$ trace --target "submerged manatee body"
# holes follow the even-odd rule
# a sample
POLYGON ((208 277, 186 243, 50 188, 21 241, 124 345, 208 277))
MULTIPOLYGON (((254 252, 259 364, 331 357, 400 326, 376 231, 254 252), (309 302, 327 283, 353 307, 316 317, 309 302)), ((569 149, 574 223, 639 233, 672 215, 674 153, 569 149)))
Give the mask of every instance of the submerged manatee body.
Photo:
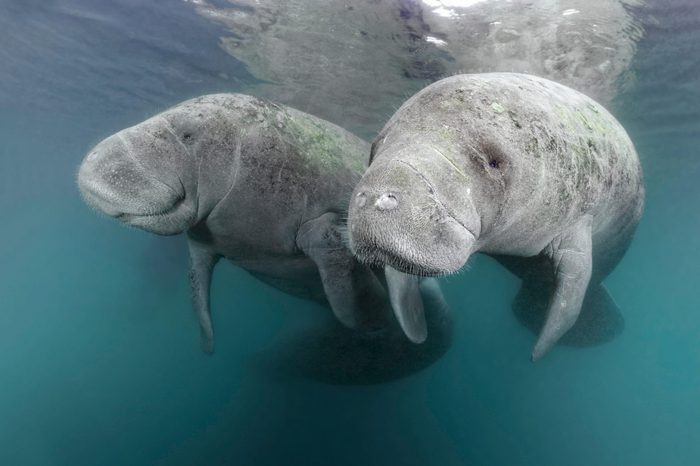
MULTIPOLYGON (((339 127, 294 109, 241 94, 216 94, 189 100, 137 125, 119 132, 98 144, 86 157, 79 170, 78 183, 85 200, 97 209, 127 224, 161 235, 187 233, 191 265, 190 275, 195 309, 200 323, 202 347, 207 352, 213 351, 213 334, 209 306, 209 290, 212 271, 219 258, 224 257, 262 281, 290 294, 330 306, 341 322, 349 327, 373 330, 384 326, 391 306, 383 275, 356 261, 343 242, 344 216, 353 188, 366 168, 370 145, 339 127)), ((430 291, 441 298, 439 287, 430 291)), ((420 294, 416 306, 422 309, 420 294)))
MULTIPOLYGON (((511 72, 454 76, 432 84, 408 100, 393 116, 373 143, 369 168, 355 190, 349 213, 350 246, 364 262, 384 264, 395 273, 442 275, 459 271, 475 251, 492 255, 524 281, 514 305, 517 315, 531 328, 544 323, 532 357, 537 360, 573 326, 581 313, 581 328, 572 328, 573 344, 606 340, 617 334, 622 323, 614 303, 600 283, 621 259, 629 245, 644 207, 644 187, 638 156, 625 130, 603 107, 581 93, 545 79, 511 72)), ((419 316, 413 316, 413 324, 404 327, 409 334, 425 325, 419 316)))

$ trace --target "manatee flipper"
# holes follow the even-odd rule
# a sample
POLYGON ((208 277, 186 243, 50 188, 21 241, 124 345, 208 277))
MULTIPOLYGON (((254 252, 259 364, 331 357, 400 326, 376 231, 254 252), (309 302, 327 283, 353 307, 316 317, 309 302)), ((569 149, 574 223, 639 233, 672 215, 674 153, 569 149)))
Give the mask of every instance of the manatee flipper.
POLYGON ((200 326, 200 345, 202 350, 206 353, 213 353, 214 349, 214 337, 209 303, 211 278, 213 270, 219 258, 202 244, 188 237, 188 241, 190 260, 190 270, 189 275, 194 309, 200 326))
POLYGON ((421 343, 425 341, 427 337, 427 326, 424 313, 423 301, 421 296, 420 287, 420 277, 403 273, 389 266, 385 266, 385 273, 390 300, 396 317, 403 331, 410 340, 415 343, 421 343))
POLYGON ((554 289, 549 301, 545 322, 532 354, 532 361, 540 359, 577 321, 590 279, 592 268, 592 247, 591 216, 586 216, 554 239, 545 249, 545 253, 549 258, 552 264, 554 272, 554 289))
MULTIPOLYGON (((620 334, 624 327, 624 320, 618 307, 603 285, 590 283, 584 299, 578 319, 571 329, 560 338, 559 344, 576 347, 594 346, 608 342, 620 334)), ((520 323, 537 335, 544 323, 549 299, 555 289, 552 274, 547 272, 546 276, 531 275, 524 278, 522 285, 513 303, 513 311, 520 323)))
POLYGON ((424 308, 427 313, 429 309, 442 315, 450 313, 450 308, 443 294, 438 281, 436 278, 428 277, 421 280, 419 286, 424 308))
POLYGON ((374 272, 367 266, 358 262, 343 242, 341 217, 337 214, 329 212, 317 218, 306 222, 299 228, 296 244, 317 266, 328 302, 339 321, 348 327, 369 330, 381 328, 388 324, 388 313, 386 292, 374 272))

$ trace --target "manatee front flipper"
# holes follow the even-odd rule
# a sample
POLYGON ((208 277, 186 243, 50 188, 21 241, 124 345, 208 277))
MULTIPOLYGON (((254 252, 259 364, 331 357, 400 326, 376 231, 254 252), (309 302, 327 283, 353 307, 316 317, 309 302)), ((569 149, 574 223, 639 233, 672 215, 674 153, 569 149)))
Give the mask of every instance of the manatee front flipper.
POLYGON ((190 258, 190 273, 189 273, 193 304, 198 320, 200 328, 200 345, 202 350, 206 353, 213 353, 214 347, 214 338, 209 303, 211 278, 214 267, 219 257, 213 253, 200 243, 188 237, 188 242, 190 258))
POLYGON ((585 216, 575 224, 552 241, 545 249, 545 253, 551 261, 554 271, 554 290, 550 299, 545 322, 532 354, 533 361, 540 359, 575 323, 579 315, 591 275, 592 265, 592 251, 591 220, 590 216, 585 216))
MULTIPOLYGON (((576 347, 584 347, 602 344, 611 340, 620 334, 624 327, 624 320, 618 307, 603 285, 590 283, 584 299, 578 319, 571 329, 561 337, 559 344, 576 347)), ((554 281, 550 268, 548 268, 541 274, 534 270, 532 274, 523 277, 523 283, 513 303, 513 311, 520 323, 537 335, 544 323, 549 299, 554 290, 554 281)))
POLYGON ((386 326, 388 322, 387 296, 385 291, 377 277, 369 267, 358 262, 342 241, 342 222, 339 215, 330 212, 302 224, 297 235, 297 245, 318 267, 325 293, 332 310, 341 323, 351 328, 376 329, 386 326))
POLYGON ((385 266, 385 273, 390 299, 394 313, 403 331, 410 340, 415 343, 422 343, 427 337, 427 326, 424 314, 423 302, 420 291, 420 277, 403 273, 389 266, 385 266))

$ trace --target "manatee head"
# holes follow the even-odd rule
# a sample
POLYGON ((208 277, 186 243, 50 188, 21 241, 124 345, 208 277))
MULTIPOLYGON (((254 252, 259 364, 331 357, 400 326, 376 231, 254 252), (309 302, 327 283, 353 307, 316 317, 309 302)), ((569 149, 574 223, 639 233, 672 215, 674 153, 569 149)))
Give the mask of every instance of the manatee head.
POLYGON ((226 169, 227 157, 233 153, 231 148, 236 146, 236 131, 222 131, 226 121, 226 109, 216 103, 225 96, 214 95, 187 101, 139 124, 116 133, 96 145, 83 160, 78 173, 78 186, 86 202, 98 210, 129 225, 162 235, 178 234, 188 229, 202 219, 224 195, 230 184, 228 180, 230 169, 226 169))
POLYGON ((389 147, 383 147, 375 153, 375 142, 370 166, 355 189, 350 205, 348 223, 350 247, 360 260, 379 265, 387 265, 404 272, 416 275, 433 276, 454 273, 464 266, 474 248, 480 232, 480 220, 463 179, 463 175, 436 149, 428 145, 395 143, 389 147))

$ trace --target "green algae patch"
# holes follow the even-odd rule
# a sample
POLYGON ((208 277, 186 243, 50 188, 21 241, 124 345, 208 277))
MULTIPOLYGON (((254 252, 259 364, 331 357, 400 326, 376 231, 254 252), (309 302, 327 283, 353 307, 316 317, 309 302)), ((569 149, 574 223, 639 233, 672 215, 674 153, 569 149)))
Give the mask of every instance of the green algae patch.
POLYGON ((291 142, 300 149, 308 162, 324 170, 334 171, 340 169, 349 169, 360 174, 364 173, 366 168, 363 162, 367 155, 362 153, 363 147, 337 131, 332 127, 325 125, 313 118, 296 112, 285 112, 283 118, 284 128, 291 142))
POLYGON ((571 131, 593 133, 598 133, 599 136, 605 136, 614 132, 614 128, 607 114, 601 111, 596 105, 589 104, 584 107, 576 108, 570 108, 559 105, 556 106, 556 112, 561 125, 571 131))
POLYGON ((502 105, 497 102, 492 102, 491 105, 492 110, 498 114, 504 113, 505 109, 502 105))
POLYGON ((591 123, 583 112, 577 110, 577 114, 580 119, 588 130, 592 130, 594 129, 591 123))

